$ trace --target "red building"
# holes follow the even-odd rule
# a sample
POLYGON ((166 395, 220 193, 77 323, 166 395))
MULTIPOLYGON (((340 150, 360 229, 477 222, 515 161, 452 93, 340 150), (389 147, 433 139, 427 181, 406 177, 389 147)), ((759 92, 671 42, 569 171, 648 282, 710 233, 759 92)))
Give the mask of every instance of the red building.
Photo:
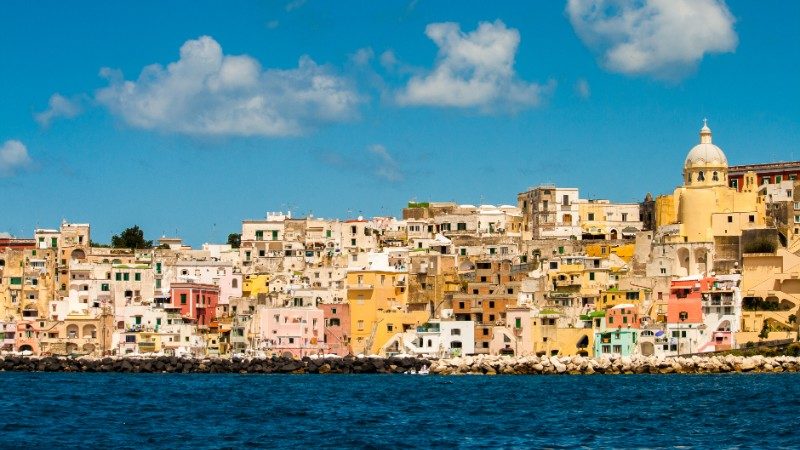
POLYGON ((195 283, 172 283, 170 291, 171 295, 171 304, 175 307, 180 308, 181 315, 195 319, 198 325, 203 325, 208 326, 216 317, 216 310, 219 300, 219 289, 216 285, 195 283))
POLYGON ((343 303, 341 304, 319 304, 317 307, 323 310, 324 320, 324 336, 326 347, 326 352, 341 356, 345 356, 351 353, 349 331, 350 333, 350 315, 349 304, 343 303))
POLYGON ((703 322, 702 307, 702 292, 707 291, 712 287, 715 280, 714 277, 703 278, 695 277, 675 280, 671 282, 671 292, 667 307, 667 323, 691 323, 698 324, 703 322), (681 313, 685 313, 685 317, 681 317, 681 313))
POLYGON ((735 188, 741 192, 744 186, 744 177, 747 172, 754 172, 756 176, 756 182, 758 186, 765 184, 775 184, 789 180, 794 180, 800 178, 800 161, 785 162, 754 164, 746 165, 730 166, 728 172, 729 186, 735 188))

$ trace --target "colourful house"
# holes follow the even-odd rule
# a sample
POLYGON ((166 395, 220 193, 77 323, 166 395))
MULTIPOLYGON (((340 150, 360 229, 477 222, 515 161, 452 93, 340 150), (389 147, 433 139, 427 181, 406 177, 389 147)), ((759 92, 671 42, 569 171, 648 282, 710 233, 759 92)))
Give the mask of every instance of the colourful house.
POLYGON ((426 311, 408 311, 407 306, 407 272, 394 270, 387 265, 386 269, 362 270, 353 270, 347 273, 347 299, 350 311, 351 336, 351 348, 354 354, 376 354, 393 335, 415 329, 419 325, 427 322, 431 315, 426 311))
POLYGON ((636 353, 640 322, 639 311, 636 305, 628 303, 629 304, 620 304, 611 308, 606 311, 606 315, 604 319, 597 318, 601 325, 599 329, 595 331, 595 338, 594 353, 596 357, 605 354, 611 354, 625 356, 629 356, 636 353))
POLYGON ((172 283, 170 291, 171 293, 171 304, 176 307, 180 308, 181 315, 196 320, 198 325, 203 326, 208 326, 216 317, 216 311, 219 300, 219 289, 216 285, 195 283, 172 283))

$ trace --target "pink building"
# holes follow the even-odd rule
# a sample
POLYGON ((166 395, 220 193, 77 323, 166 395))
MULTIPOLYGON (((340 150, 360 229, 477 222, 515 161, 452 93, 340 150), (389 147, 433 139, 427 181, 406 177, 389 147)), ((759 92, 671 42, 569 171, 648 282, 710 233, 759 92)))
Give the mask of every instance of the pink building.
POLYGON ((217 307, 219 300, 219 289, 216 285, 195 283, 172 283, 170 291, 171 295, 171 304, 180 309, 181 315, 196 320, 198 325, 208 326, 211 322, 215 320, 217 307))
POLYGON ((352 353, 350 345, 350 338, 348 334, 350 329, 350 315, 349 304, 345 303, 338 304, 320 304, 319 307, 323 312, 324 318, 324 340, 326 347, 326 353, 336 354, 340 356, 345 356, 352 353))
POLYGON ((324 315, 323 310, 315 307, 302 307, 272 308, 266 307, 258 310, 256 321, 258 340, 256 347, 270 354, 294 357, 323 354, 325 350, 324 337, 324 315))

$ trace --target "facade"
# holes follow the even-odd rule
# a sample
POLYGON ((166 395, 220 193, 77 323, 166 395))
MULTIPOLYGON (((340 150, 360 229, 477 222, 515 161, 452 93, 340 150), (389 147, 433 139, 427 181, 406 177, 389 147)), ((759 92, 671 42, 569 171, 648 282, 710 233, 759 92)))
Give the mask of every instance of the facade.
POLYGON ((195 320, 198 325, 203 326, 207 326, 213 322, 217 314, 217 307, 219 300, 219 288, 213 285, 194 283, 173 283, 171 286, 171 292, 170 297, 172 306, 180 309, 181 315, 189 318, 195 320))

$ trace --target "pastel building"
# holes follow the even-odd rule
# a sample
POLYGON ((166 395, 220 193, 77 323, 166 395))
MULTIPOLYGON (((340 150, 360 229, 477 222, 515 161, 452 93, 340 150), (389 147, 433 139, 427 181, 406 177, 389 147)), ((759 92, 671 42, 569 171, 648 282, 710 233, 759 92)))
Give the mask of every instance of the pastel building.
POLYGON ((595 336, 594 355, 599 356, 605 354, 628 356, 635 354, 638 350, 638 342, 640 323, 639 311, 636 305, 628 303, 629 304, 620 304, 608 309, 606 312, 605 320, 601 320, 602 325, 601 328, 595 331, 595 336))
POLYGON ((254 333, 256 337, 256 348, 269 354, 293 357, 300 357, 321 354, 325 352, 324 333, 324 311, 314 307, 301 307, 279 308, 263 307, 258 309, 254 322, 254 333))
POLYGON ((715 281, 713 277, 701 277, 695 276, 673 280, 671 286, 671 293, 667 303, 667 320, 666 327, 667 335, 670 339, 668 348, 661 348, 672 354, 680 354, 700 352, 705 340, 703 335, 707 327, 704 323, 702 310, 703 306, 702 291, 710 291, 715 281))
POLYGON ((327 304, 321 304, 317 307, 323 311, 324 323, 324 334, 325 352, 341 356, 345 356, 351 354, 350 343, 350 331, 351 327, 350 312, 350 306, 346 303, 331 303, 327 304))
POLYGON ((181 314, 192 319, 196 320, 198 326, 208 326, 216 317, 216 311, 219 300, 219 287, 210 284, 188 283, 172 283, 171 288, 171 302, 172 306, 180 308, 181 314))

